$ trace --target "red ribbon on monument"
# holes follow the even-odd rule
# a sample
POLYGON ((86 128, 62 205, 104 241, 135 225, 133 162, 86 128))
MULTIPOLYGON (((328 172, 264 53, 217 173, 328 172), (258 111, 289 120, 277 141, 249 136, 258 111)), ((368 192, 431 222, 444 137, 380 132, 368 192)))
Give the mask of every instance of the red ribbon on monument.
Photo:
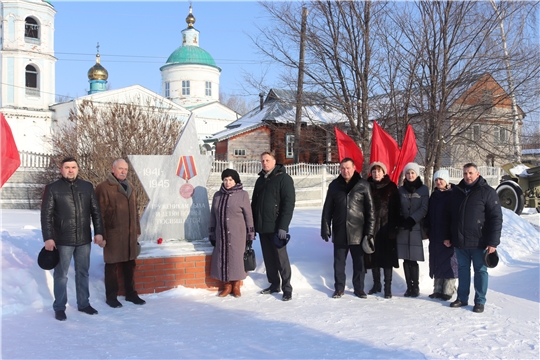
MULTIPOLYGON (((182 178, 187 181, 197 175, 197 170, 194 158, 193 156, 180 156, 177 168, 176 175, 182 178)), ((187 183, 181 186, 179 191, 181 196, 187 199, 193 196, 195 189, 191 184, 187 183)))
POLYGON ((193 156, 181 156, 177 167, 176 175, 186 180, 188 180, 192 178, 197 175, 197 170, 195 162, 193 156))

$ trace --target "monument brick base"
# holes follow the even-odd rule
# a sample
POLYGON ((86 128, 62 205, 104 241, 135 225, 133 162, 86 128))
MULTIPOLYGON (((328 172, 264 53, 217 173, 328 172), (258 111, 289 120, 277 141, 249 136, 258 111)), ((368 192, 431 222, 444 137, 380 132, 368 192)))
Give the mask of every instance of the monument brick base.
MULTIPOLYGON (((179 286, 190 288, 206 289, 216 291, 222 287, 222 282, 210 277, 210 271, 211 255, 188 255, 184 256, 159 257, 149 258, 140 258, 136 260, 135 277, 135 289, 140 294, 144 294, 157 293, 173 289, 179 286)), ((125 295, 122 270, 120 266, 118 267, 119 291, 119 295, 125 295)))

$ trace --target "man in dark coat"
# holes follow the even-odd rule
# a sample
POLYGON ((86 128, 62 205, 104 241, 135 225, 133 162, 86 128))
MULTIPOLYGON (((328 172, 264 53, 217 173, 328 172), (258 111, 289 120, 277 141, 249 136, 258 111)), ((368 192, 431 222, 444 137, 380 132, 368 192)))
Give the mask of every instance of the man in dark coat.
POLYGON ((291 269, 286 247, 287 234, 292 217, 295 204, 295 191, 293 179, 287 174, 283 165, 277 164, 274 154, 265 151, 261 156, 262 169, 255 184, 251 204, 255 229, 260 237, 261 245, 267 276, 270 286, 260 292, 264 295, 283 291, 282 301, 292 300, 291 269))
POLYGON ((488 285, 488 275, 487 268, 483 261, 485 251, 493 253, 500 242, 502 227, 502 211, 497 193, 480 174, 476 165, 471 162, 463 166, 463 179, 458 185, 454 187, 449 202, 446 215, 447 220, 444 225, 444 240, 447 245, 454 245, 458 262, 458 285, 457 298, 449 307, 462 307, 468 305, 471 278, 470 267, 472 262, 474 270, 475 303, 473 311, 477 313, 483 313, 488 285))
POLYGON ((110 307, 117 308, 123 307, 117 298, 119 288, 117 272, 117 267, 121 265, 123 274, 126 300, 138 305, 142 305, 146 302, 139 297, 135 290, 134 275, 136 264, 135 260, 138 254, 138 244, 137 240, 141 233, 137 204, 137 198, 136 193, 127 179, 128 165, 124 159, 116 159, 112 166, 112 171, 105 180, 96 187, 96 192, 103 217, 104 229, 104 249, 106 302, 110 307))
POLYGON ((335 291, 332 298, 340 298, 344 293, 346 279, 345 270, 347 254, 350 250, 353 263, 353 280, 354 294, 361 298, 367 298, 364 288, 365 271, 363 258, 364 254, 361 243, 365 235, 372 242, 375 224, 373 201, 369 183, 361 178, 355 167, 354 160, 345 157, 340 164, 340 175, 330 183, 323 208, 321 226, 321 237, 327 242, 331 236, 334 247, 334 263, 335 291))
POLYGON ((43 195, 41 210, 41 224, 45 250, 51 251, 56 247, 59 253, 60 260, 54 269, 54 294, 55 300, 53 304, 56 319, 64 322, 67 318, 65 312, 67 300, 67 276, 72 256, 75 264, 76 293, 78 310, 87 314, 92 315, 99 313, 89 304, 89 273, 91 245, 92 240, 91 235, 90 220, 92 220, 94 231, 94 240, 99 246, 103 246, 103 228, 99 204, 91 183, 78 178, 78 165, 76 159, 70 157, 62 160, 60 170, 62 177, 58 180, 46 186, 43 195))

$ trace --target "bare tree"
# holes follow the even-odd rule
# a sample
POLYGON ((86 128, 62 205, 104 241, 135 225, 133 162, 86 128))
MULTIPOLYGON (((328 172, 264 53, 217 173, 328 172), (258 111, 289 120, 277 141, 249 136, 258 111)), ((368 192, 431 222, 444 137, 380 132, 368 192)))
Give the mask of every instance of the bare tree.
POLYGON ((495 136, 500 127, 493 118, 506 127, 510 112, 503 113, 499 111, 508 100, 508 94, 498 91, 490 92, 490 87, 495 81, 486 74, 499 74, 503 57, 489 46, 499 25, 497 14, 480 2, 468 1, 417 1, 413 3, 397 3, 388 14, 387 25, 384 29, 384 48, 389 60, 384 67, 385 71, 381 76, 381 85, 387 77, 386 96, 372 99, 379 102, 379 113, 387 112, 385 116, 390 125, 394 119, 395 133, 399 141, 406 125, 410 123, 415 127, 423 165, 426 166, 425 179, 429 179, 432 171, 443 165, 444 159, 470 159, 472 152, 478 159, 484 155, 502 159, 508 156, 508 142, 503 139, 505 132, 501 131, 501 136, 495 136))
POLYGON ((260 29, 260 35, 252 40, 261 52, 285 67, 283 80, 288 81, 289 88, 293 89, 297 87, 295 75, 300 64, 298 58, 301 27, 300 15, 302 6, 307 7, 310 14, 307 25, 304 75, 306 91, 314 91, 323 94, 327 98, 327 103, 346 115, 351 129, 350 134, 359 144, 365 153, 368 148, 370 137, 368 99, 374 87, 371 76, 376 72, 376 67, 372 62, 372 53, 376 37, 372 31, 386 5, 382 2, 362 1, 312 1, 306 4, 300 3, 265 2, 261 4, 274 20, 272 27, 260 29))
POLYGON ((246 101, 245 98, 238 95, 230 95, 226 93, 220 92, 220 103, 228 107, 242 116, 250 110, 246 101))
MULTIPOLYGON (((496 12, 488 2, 419 0, 414 2, 330 1, 313 1, 305 3, 266 2, 262 5, 273 20, 273 26, 260 29, 260 33, 253 40, 258 50, 283 67, 282 80, 293 90, 297 86, 295 78, 299 64, 297 57, 300 37, 300 6, 307 6, 309 10, 305 66, 305 88, 309 91, 322 93, 330 104, 347 116, 353 135, 367 154, 370 138, 369 120, 375 119, 401 143, 407 124, 412 124, 416 131, 421 161, 426 167, 425 179, 440 167, 474 156, 483 161, 504 161, 508 158, 513 115, 507 106, 511 92, 505 84, 506 72, 505 57, 500 48, 500 20, 507 21, 514 15, 513 23, 530 23, 538 3, 514 4, 520 11, 496 12)), ((509 52, 514 74, 514 91, 519 102, 527 100, 519 92, 527 89, 538 97, 538 66, 539 51, 537 31, 512 32, 512 39, 527 45, 527 56, 517 56, 525 51, 509 52)))
MULTIPOLYGON (((178 139, 185 119, 179 119, 169 112, 168 108, 156 105, 149 100, 143 104, 136 101, 125 103, 114 102, 98 104, 88 100, 84 100, 78 104, 76 109, 70 111, 68 122, 55 131, 52 140, 52 145, 54 152, 52 163, 56 165, 49 173, 49 177, 57 177, 57 167, 61 159, 67 156, 75 156, 78 160, 80 169, 79 176, 89 181, 95 186, 104 180, 111 170, 112 162, 118 158, 123 158, 129 163, 128 155, 164 155, 171 154, 178 139)), ((133 185, 138 194, 138 206, 141 214, 149 199, 131 166, 127 177, 133 185)))

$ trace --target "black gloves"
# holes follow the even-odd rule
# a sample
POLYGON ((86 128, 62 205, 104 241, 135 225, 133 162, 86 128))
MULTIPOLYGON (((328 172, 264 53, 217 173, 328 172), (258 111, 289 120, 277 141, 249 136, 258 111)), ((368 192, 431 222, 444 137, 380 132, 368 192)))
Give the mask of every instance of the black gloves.
POLYGON ((214 247, 215 247, 216 243, 216 241, 214 240, 210 240, 211 245, 214 247))
POLYGON ((326 234, 322 235, 321 234, 322 239, 327 242, 329 241, 329 236, 326 234))
POLYGON ((247 248, 251 248, 252 246, 253 241, 251 240, 247 240, 246 242, 246 246, 247 248))
POLYGON ((416 221, 411 217, 407 217, 406 219, 402 221, 401 226, 406 229, 410 231, 416 223, 416 221))
POLYGON ((210 240, 211 245, 215 247, 216 243, 216 240, 214 235, 210 235, 209 238, 209 242, 210 240))

